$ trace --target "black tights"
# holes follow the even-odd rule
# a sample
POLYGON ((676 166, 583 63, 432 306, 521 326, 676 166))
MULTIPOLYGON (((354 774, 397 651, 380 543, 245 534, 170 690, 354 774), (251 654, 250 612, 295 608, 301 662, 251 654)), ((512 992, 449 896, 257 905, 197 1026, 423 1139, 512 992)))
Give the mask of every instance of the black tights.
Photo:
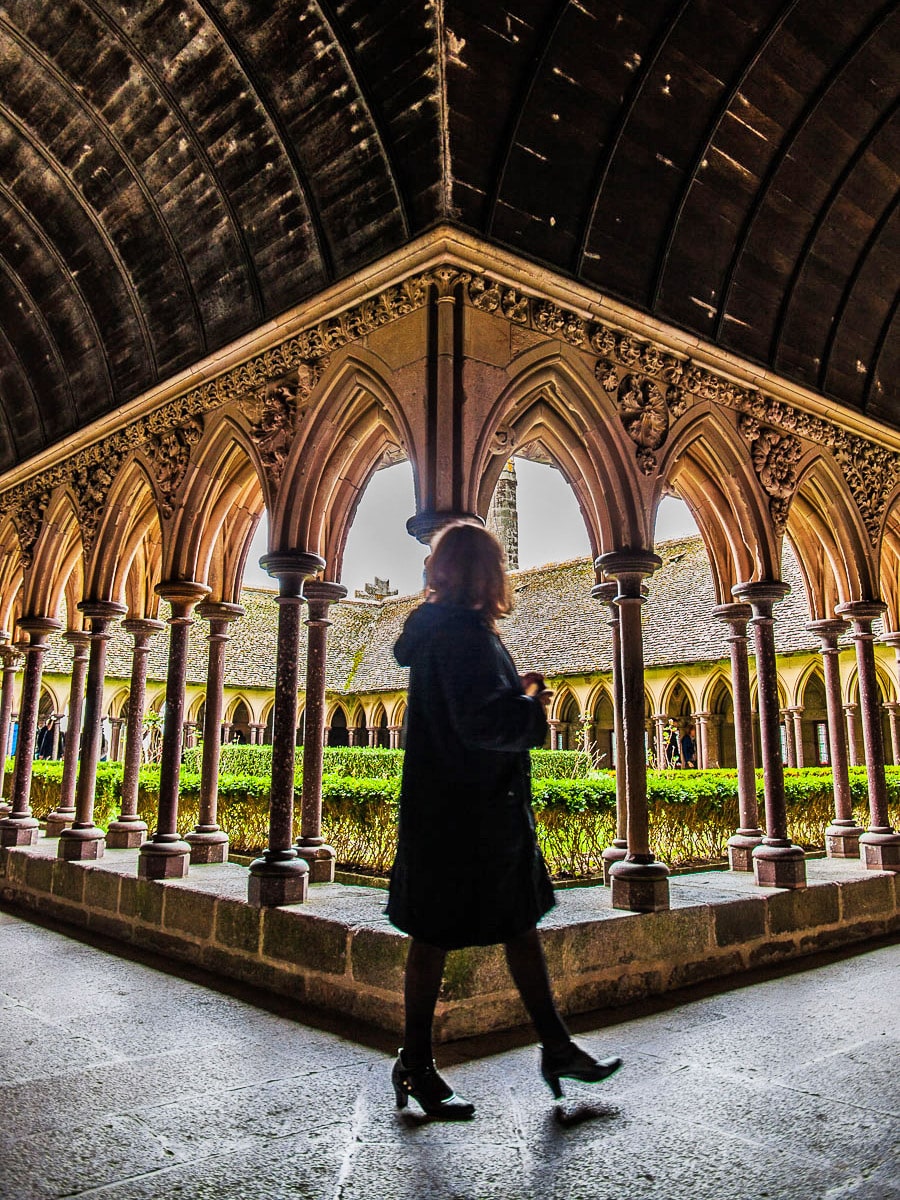
MULTIPOLYGON (((414 939, 410 943, 406 967, 404 992, 405 1006, 405 1024, 403 1054, 404 1063, 409 1067, 416 1068, 432 1061, 432 1028, 434 1012, 442 980, 446 954, 445 949, 414 939)), ((569 1043, 570 1035, 556 1007, 545 959, 536 928, 532 928, 504 945, 509 970, 543 1045, 550 1050, 561 1049, 569 1043)))

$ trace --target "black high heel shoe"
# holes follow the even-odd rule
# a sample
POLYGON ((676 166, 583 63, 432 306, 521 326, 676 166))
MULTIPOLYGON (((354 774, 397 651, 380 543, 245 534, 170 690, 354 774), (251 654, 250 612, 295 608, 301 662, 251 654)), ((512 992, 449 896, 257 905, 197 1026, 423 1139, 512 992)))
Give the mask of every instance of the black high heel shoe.
POLYGON ((457 1095, 438 1072, 433 1061, 423 1067, 411 1069, 404 1064, 401 1049, 392 1071, 392 1081, 398 1110, 406 1108, 410 1097, 416 1100, 426 1115, 445 1120, 463 1120, 472 1118, 475 1113, 475 1106, 457 1095))
POLYGON ((615 1057, 597 1060, 570 1040, 569 1046, 560 1051, 549 1051, 542 1047, 541 1062, 541 1074, 557 1100, 564 1096, 560 1080, 566 1078, 585 1083, 593 1083, 601 1081, 612 1075, 622 1064, 621 1058, 615 1057))

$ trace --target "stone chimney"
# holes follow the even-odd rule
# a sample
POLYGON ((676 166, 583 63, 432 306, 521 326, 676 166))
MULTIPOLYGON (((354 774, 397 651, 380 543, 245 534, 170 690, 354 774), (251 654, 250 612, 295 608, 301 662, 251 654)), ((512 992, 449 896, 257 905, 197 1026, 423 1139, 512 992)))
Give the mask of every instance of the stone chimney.
POLYGON ((517 482, 513 458, 509 459, 500 476, 488 510, 486 526, 498 539, 505 549, 508 566, 511 571, 518 570, 519 563, 518 550, 518 519, 516 493, 517 482))

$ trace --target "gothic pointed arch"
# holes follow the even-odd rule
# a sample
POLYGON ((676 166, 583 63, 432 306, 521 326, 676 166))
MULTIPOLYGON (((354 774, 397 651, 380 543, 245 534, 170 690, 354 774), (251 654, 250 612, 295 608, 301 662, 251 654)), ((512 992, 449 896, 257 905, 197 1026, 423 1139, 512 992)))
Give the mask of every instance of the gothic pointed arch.
POLYGON ((675 673, 667 683, 662 698, 661 710, 673 719, 686 719, 697 710, 696 698, 689 684, 680 673, 675 673))
POLYGON ((740 453, 734 433, 723 427, 722 416, 706 404, 692 407, 673 431, 660 459, 656 505, 666 491, 686 502, 707 547, 718 604, 732 601, 731 588, 738 583, 758 579, 779 579, 781 574, 781 538, 766 496, 754 472, 750 455, 740 453))
MULTIPOLYGON (((133 570, 146 570, 150 564, 150 546, 162 542, 158 511, 151 482, 144 463, 138 457, 132 457, 120 467, 110 486, 93 531, 86 566, 86 594, 95 599, 127 600, 126 581, 133 570)), ((146 615, 141 611, 135 615, 146 615)))
POLYGON ((732 698, 732 686, 730 677, 722 667, 716 667, 704 682, 700 695, 699 706, 699 711, 719 711, 719 707, 723 694, 727 696, 730 702, 732 698))
POLYGON ((83 599, 83 547, 80 527, 72 496, 67 489, 60 488, 53 493, 47 505, 31 555, 31 561, 25 573, 25 584, 23 596, 23 611, 27 614, 56 615, 59 611, 66 584, 73 571, 77 572, 81 594, 83 599))
POLYGON ((396 461, 398 455, 410 457, 415 481, 418 473, 413 435, 389 383, 387 368, 371 354, 363 358, 356 353, 344 359, 316 391, 316 402, 305 417, 285 465, 281 488, 270 518, 270 549, 298 549, 321 555, 326 561, 328 578, 339 579, 347 535, 362 494, 373 473, 385 460, 396 461))
POLYGON ((10 516, 6 515, 0 521, 0 600, 0 630, 12 635, 16 616, 21 612, 21 594, 24 581, 24 573, 16 531, 10 516))
POLYGON ((640 476, 632 451, 620 429, 612 403, 581 361, 568 358, 555 345, 539 347, 515 359, 511 367, 512 375, 486 417, 476 444, 475 468, 471 476, 474 493, 466 499, 473 510, 484 516, 504 464, 515 448, 537 443, 563 474, 575 494, 584 517, 593 555, 624 546, 650 545, 651 535, 643 508, 640 476))

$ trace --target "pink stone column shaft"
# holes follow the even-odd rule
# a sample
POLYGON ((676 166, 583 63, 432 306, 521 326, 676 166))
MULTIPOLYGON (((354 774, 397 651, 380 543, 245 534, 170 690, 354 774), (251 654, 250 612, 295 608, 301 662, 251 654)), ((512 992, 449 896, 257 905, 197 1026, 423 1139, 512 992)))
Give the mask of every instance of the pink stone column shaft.
POLYGON ((14 768, 10 812, 0 820, 0 846, 34 845, 38 838, 39 822, 33 817, 29 802, 35 744, 39 712, 43 659, 47 646, 47 636, 60 628, 60 623, 51 617, 28 616, 19 619, 19 627, 29 634, 29 643, 24 647, 25 661, 19 719, 19 729, 14 768))
POLYGON ((861 853, 867 869, 900 871, 900 834, 896 833, 889 822, 880 699, 875 666, 873 620, 885 611, 886 606, 881 601, 854 601, 837 607, 836 611, 852 622, 859 682, 859 698, 869 797, 870 825, 860 838, 861 853))
POLYGON ((825 832, 826 850, 829 857, 842 858, 856 858, 859 853, 859 837, 863 831, 854 821, 849 779, 846 729, 841 701, 841 690, 838 640, 848 629, 847 623, 841 619, 826 619, 810 623, 806 628, 820 638, 826 703, 826 708, 835 810, 834 818, 825 832))
POLYGON ((301 832, 296 844, 298 855, 308 863, 311 883, 334 881, 335 853, 321 835, 322 797, 321 790, 323 765, 327 650, 327 631, 330 626, 329 607, 347 595, 347 587, 333 582, 312 579, 305 582, 303 590, 308 612, 306 620, 307 629, 306 714, 306 733, 303 749, 303 779, 301 809, 301 832))
POLYGON ((843 708, 846 726, 846 739, 850 766, 855 767, 860 766, 857 742, 857 704, 845 704, 843 708))
POLYGON ((76 812, 72 826, 61 831, 57 856, 70 861, 102 858, 105 848, 105 834, 94 822, 94 810, 97 768, 101 750, 106 657, 112 624, 126 612, 125 606, 111 601, 83 601, 77 606, 91 624, 88 671, 85 690, 84 729, 75 795, 76 812))
POLYGON ((16 683, 15 678, 19 666, 20 654, 9 645, 3 644, 0 647, 0 659, 2 659, 2 688, 0 688, 0 816, 5 815, 11 810, 11 806, 2 800, 6 770, 7 752, 9 744, 11 721, 16 683))
POLYGON ((648 551, 627 549, 603 554, 594 565, 617 582, 618 588, 615 601, 619 612, 624 758, 618 769, 625 767, 628 851, 625 858, 610 867, 613 907, 637 911, 656 911, 669 908, 668 867, 656 861, 650 849, 646 778, 644 661, 641 611, 645 600, 644 579, 661 565, 660 557, 648 551))
POLYGON ((888 715, 890 735, 892 760, 894 765, 900 765, 900 704, 895 701, 886 703, 882 706, 888 715))
POLYGON ((612 680, 613 715, 613 733, 616 763, 615 777, 616 789, 616 835, 611 844, 602 851, 603 872, 605 885, 610 886, 610 871, 613 863, 624 860, 628 852, 627 829, 627 797, 624 765, 625 753, 623 716, 622 711, 623 699, 621 645, 618 607, 614 601, 619 589, 615 583, 607 582, 593 586, 591 596, 607 606, 610 616, 612 680))
POLYGON ((230 623, 244 615, 244 609, 237 605, 204 601, 196 610, 198 615, 209 622, 207 675, 198 824, 184 839, 191 846, 190 863, 227 862, 228 850, 228 838, 217 822, 218 781, 221 752, 220 730, 224 703, 225 653, 229 635, 228 630, 230 623))
POLYGON ((654 748, 656 759, 657 769, 662 770, 666 768, 666 744, 665 733, 668 716, 664 713, 657 713, 652 715, 652 720, 654 732, 654 748))
POLYGON ((73 655, 68 706, 68 724, 63 757, 63 769, 58 806, 47 816, 46 833, 47 838, 56 837, 75 820, 75 798, 78 760, 80 748, 86 678, 89 658, 90 633, 72 630, 66 633, 63 638, 73 646, 73 655))
POLYGON ((784 746, 786 757, 786 762, 785 764, 788 769, 794 769, 796 765, 794 727, 793 716, 791 710, 785 709, 780 714, 784 728, 784 746))
POLYGON ((150 839, 141 845, 138 864, 138 875, 147 878, 181 878, 188 874, 190 846, 181 839, 177 828, 180 772, 183 732, 189 629, 193 622, 192 613, 197 603, 209 593, 209 588, 194 581, 171 581, 157 585, 156 593, 171 605, 169 653, 160 766, 159 800, 157 829, 150 839))
POLYGON ((793 735, 795 747, 795 764, 798 769, 802 769, 805 764, 805 759, 803 745, 803 731, 802 722, 803 708, 798 706, 791 710, 793 721, 793 735))
POLYGON ((133 848, 141 845, 148 826, 138 815, 139 785, 139 773, 142 755, 143 722, 146 700, 146 685, 151 638, 166 628, 162 622, 147 618, 132 618, 123 622, 123 628, 133 639, 132 663, 126 724, 125 751, 123 765, 122 800, 121 811, 118 819, 110 824, 107 831, 107 848, 133 848))
MULTIPOLYGON (((248 898, 251 904, 266 906, 305 902, 308 893, 309 869, 306 861, 298 856, 293 840, 295 758, 297 733, 300 644, 304 580, 326 565, 320 557, 302 552, 277 552, 262 557, 261 565, 279 581, 277 646, 270 796, 269 841, 266 851, 249 866, 248 898)), ((303 749, 310 739, 307 733, 303 749)))
POLYGON ((753 871, 752 850, 762 842, 763 832, 758 826, 759 819, 754 755, 747 630, 753 611, 748 604, 735 603, 722 605, 713 609, 713 615, 728 625, 729 633, 728 640, 732 683, 738 792, 739 827, 728 841, 729 869, 736 871, 753 871))
POLYGON ((739 599, 751 605, 759 699, 760 738, 765 794, 766 832, 761 842, 752 852, 756 882, 761 886, 797 888, 806 886, 805 857, 802 848, 792 844, 788 836, 783 764, 781 759, 779 700, 775 649, 773 605, 789 592, 789 585, 777 580, 737 584, 732 593, 739 599))

